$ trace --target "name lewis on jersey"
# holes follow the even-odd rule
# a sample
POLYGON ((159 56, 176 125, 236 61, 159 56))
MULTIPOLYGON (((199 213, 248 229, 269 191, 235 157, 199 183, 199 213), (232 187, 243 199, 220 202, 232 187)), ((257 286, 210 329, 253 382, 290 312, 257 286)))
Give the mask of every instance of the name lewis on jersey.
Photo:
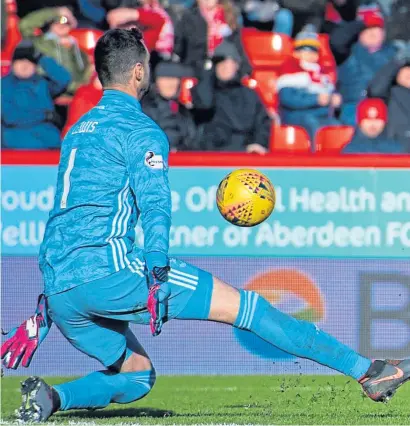
POLYGON ((97 121, 84 121, 86 122, 82 122, 79 126, 76 126, 71 134, 86 133, 93 133, 98 123, 97 121))

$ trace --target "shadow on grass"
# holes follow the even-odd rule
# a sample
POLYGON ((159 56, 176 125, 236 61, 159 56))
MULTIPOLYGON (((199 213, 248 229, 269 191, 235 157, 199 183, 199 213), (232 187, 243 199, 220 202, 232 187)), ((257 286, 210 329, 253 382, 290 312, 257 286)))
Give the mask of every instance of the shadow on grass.
MULTIPOLYGON (((106 419, 116 417, 143 418, 166 418, 170 417, 174 418, 185 417, 190 418, 213 417, 222 416, 224 417, 231 414, 227 412, 225 413, 204 412, 192 413, 176 413, 170 410, 164 410, 148 408, 128 408, 130 409, 104 410, 76 410, 58 413, 53 419, 64 419, 75 420, 75 418, 82 419, 106 419)), ((245 416, 246 412, 243 413, 245 416)))
POLYGON ((128 408, 112 410, 76 410, 60 413, 55 417, 64 418, 68 418, 72 419, 73 417, 93 419, 98 418, 105 419, 103 418, 122 417, 130 417, 134 418, 138 417, 151 418, 162 418, 171 417, 175 415, 174 411, 169 410, 165 410, 148 408, 128 408))

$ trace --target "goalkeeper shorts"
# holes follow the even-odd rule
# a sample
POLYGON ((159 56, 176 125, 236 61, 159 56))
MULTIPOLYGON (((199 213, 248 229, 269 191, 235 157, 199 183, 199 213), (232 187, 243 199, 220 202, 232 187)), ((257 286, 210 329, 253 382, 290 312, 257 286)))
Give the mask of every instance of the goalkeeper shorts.
MULTIPOLYGON (((148 290, 143 263, 139 260, 139 268, 127 268, 104 278, 83 284, 61 293, 47 297, 50 316, 61 332, 74 347, 91 357, 96 359, 107 367, 114 365, 121 357, 127 349, 127 335, 130 322, 138 324, 149 324, 150 316, 146 308, 148 290)), ((171 292, 168 302, 168 309, 166 321, 176 318, 185 319, 208 319, 213 285, 213 279, 211 274, 185 262, 172 258, 170 262, 171 269, 169 275, 169 281, 171 292)))

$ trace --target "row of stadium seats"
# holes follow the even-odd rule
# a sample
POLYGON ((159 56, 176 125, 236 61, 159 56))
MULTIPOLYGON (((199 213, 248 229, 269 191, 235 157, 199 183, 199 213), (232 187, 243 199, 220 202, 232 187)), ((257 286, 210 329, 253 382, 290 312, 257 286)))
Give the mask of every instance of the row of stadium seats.
MULTIPOLYGON (((261 31, 254 28, 243 28, 241 31, 241 41, 250 63, 253 69, 276 69, 280 67, 287 58, 293 54, 293 39, 288 36, 283 34, 261 31)), ((329 41, 329 36, 326 34, 319 34, 320 47, 319 56, 319 63, 323 66, 329 68, 336 68, 335 60, 331 51, 329 41)))
POLYGON ((273 125, 270 138, 269 149, 272 152, 277 152, 298 153, 303 154, 312 152, 312 146, 314 141, 315 153, 336 154, 340 153, 344 146, 349 143, 354 133, 354 127, 348 126, 326 126, 321 128, 315 136, 315 140, 311 141, 305 129, 299 126, 281 125, 273 125))

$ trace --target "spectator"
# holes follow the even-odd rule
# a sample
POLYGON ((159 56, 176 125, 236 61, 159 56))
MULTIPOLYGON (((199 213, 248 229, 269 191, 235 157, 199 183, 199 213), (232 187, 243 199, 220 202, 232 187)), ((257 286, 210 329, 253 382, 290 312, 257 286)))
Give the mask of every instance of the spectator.
POLYGON ((27 15, 38 10, 47 8, 64 7, 68 7, 72 10, 76 9, 79 0, 28 0, 30 1, 24 0, 16 0, 17 8, 17 13, 20 18, 24 18, 27 15))
POLYGON ((357 111, 357 117, 358 127, 350 143, 343 148, 343 153, 351 153, 360 154, 371 153, 394 154, 399 154, 405 152, 402 145, 398 142, 388 138, 386 131, 386 125, 388 118, 387 108, 384 102, 380 99, 365 99, 359 103, 357 111))
POLYGON ((53 59, 42 55, 34 49, 32 42, 25 40, 18 45, 14 53, 11 73, 2 79, 2 116, 3 144, 6 148, 33 149, 58 148, 60 144, 60 134, 55 122, 56 116, 54 108, 53 99, 66 89, 70 81, 70 74, 53 59), (45 71, 43 76, 36 72, 37 64, 45 71))
POLYGON ((174 27, 171 18, 165 10, 160 4, 158 0, 141 0, 141 7, 137 8, 124 7, 120 7, 110 10, 107 15, 107 20, 109 24, 110 28, 130 28, 137 25, 143 29, 145 43, 149 51, 155 50, 162 58, 166 59, 170 58, 174 47, 174 27))
POLYGON ((142 103, 143 111, 155 121, 164 131, 169 139, 170 147, 172 151, 191 150, 195 148, 197 135, 196 128, 191 112, 178 102, 179 89, 182 77, 187 76, 193 72, 188 70, 182 64, 162 62, 157 65, 155 72, 155 84, 144 98, 142 103))
POLYGON ((326 7, 324 22, 321 29, 321 32, 329 34, 343 21, 355 21, 357 14, 357 10, 359 6, 360 0, 334 0, 332 1, 328 1, 326 7))
POLYGON ((343 103, 340 118, 344 124, 355 125, 357 103, 366 96, 366 88, 379 69, 392 59, 395 54, 395 47, 390 43, 385 41, 384 19, 376 7, 359 7, 358 14, 358 20, 341 24, 331 35, 331 47, 338 65, 338 87, 343 99, 343 103))
POLYGON ((104 29, 106 28, 105 11, 101 4, 102 0, 21 0, 17 0, 17 11, 20 18, 24 17, 30 13, 46 8, 67 7, 72 11, 78 22, 78 26, 81 28, 95 28, 104 29))
POLYGON ((240 55, 241 59, 239 73, 241 77, 251 74, 252 70, 246 54, 243 48, 241 36, 241 27, 239 24, 240 19, 238 10, 233 3, 227 1, 222 4, 228 25, 231 31, 231 34, 223 38, 236 46, 235 47, 240 55))
POLYGON ((385 7, 387 18, 387 36, 390 41, 399 40, 405 42, 410 42, 410 32, 408 27, 410 20, 410 4, 409 0, 392 0, 388 1, 384 0, 378 0, 385 7))
POLYGON ((78 88, 89 81, 92 70, 87 54, 81 51, 75 38, 70 35, 70 31, 77 26, 77 22, 70 9, 63 7, 57 8, 48 8, 33 12, 24 17, 20 22, 20 27, 23 37, 32 39, 37 50, 43 54, 53 58, 70 72, 72 78, 72 82, 67 89, 66 94, 72 96, 78 88), (37 35, 40 28, 42 33, 37 35))
POLYGON ((241 85, 239 72, 241 57, 233 44, 225 40, 215 51, 213 62, 214 67, 206 67, 199 82, 192 90, 193 106, 201 120, 200 125, 201 136, 200 141, 200 148, 205 150, 236 151, 252 152, 262 154, 267 152, 270 130, 270 120, 260 100, 254 91, 241 85))
POLYGON ((232 30, 228 23, 232 18, 233 10, 233 6, 226 0, 225 7, 216 0, 197 0, 197 3, 191 8, 185 11, 177 28, 174 51, 176 56, 185 64, 194 68, 198 75, 203 68, 205 61, 213 56, 215 50, 222 42, 224 38, 232 35, 232 30))
POLYGON ((326 125, 335 125, 340 123, 334 117, 334 111, 341 106, 341 96, 334 92, 334 85, 331 76, 331 70, 319 65, 319 56, 320 42, 316 33, 304 30, 297 35, 294 44, 294 56, 284 63, 280 71, 276 86, 279 94, 280 112, 283 123, 302 126, 307 130, 313 142, 317 129, 326 125))
POLYGON ((368 94, 372 97, 382 98, 388 105, 389 120, 387 126, 387 133, 388 137, 400 141, 404 146, 406 151, 410 153, 410 51, 405 51, 400 53, 390 62, 383 67, 375 76, 369 86, 368 94))
MULTIPOLYGON (((278 0, 280 7, 290 12, 292 19, 293 35, 299 34, 306 25, 314 25, 316 32, 323 32, 325 25, 325 19, 327 4, 330 2, 327 0, 278 0)), ((330 0, 335 9, 344 20, 352 20, 352 13, 355 13, 359 0, 330 0)), ((286 20, 289 18, 284 16, 286 20)))
POLYGON ((80 87, 76 92, 69 106, 68 111, 67 119, 65 126, 62 133, 63 138, 73 125, 86 113, 91 109, 98 104, 102 96, 103 92, 102 86, 97 76, 94 76, 91 81, 91 82, 86 85, 80 87))
POLYGON ((243 10, 247 18, 252 24, 252 25, 263 30, 266 23, 270 26, 274 23, 272 30, 277 33, 285 34, 292 37, 293 25, 293 14, 289 9, 281 8, 276 0, 249 0, 244 3, 243 10), (262 29, 258 24, 258 23, 262 24, 262 29))

